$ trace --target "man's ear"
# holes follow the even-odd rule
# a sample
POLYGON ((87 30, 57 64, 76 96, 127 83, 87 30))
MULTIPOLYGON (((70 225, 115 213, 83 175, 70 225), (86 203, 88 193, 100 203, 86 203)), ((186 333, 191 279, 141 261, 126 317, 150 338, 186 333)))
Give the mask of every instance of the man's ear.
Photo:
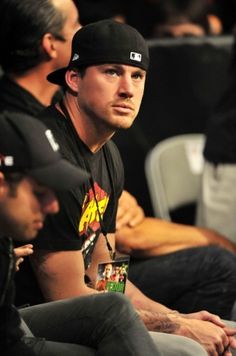
POLYGON ((58 54, 57 53, 56 39, 51 33, 47 33, 43 35, 41 44, 43 49, 50 59, 51 58, 56 58, 58 54))
POLYGON ((69 88, 75 93, 77 93, 79 88, 79 83, 81 79, 81 78, 77 70, 70 69, 66 72, 65 76, 65 80, 69 88))

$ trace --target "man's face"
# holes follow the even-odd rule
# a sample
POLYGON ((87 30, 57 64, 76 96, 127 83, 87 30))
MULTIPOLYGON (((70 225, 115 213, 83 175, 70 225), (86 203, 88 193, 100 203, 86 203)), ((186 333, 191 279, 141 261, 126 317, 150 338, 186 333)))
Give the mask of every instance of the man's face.
POLYGON ((57 39, 56 44, 58 55, 57 59, 55 62, 55 66, 54 70, 67 66, 69 62, 71 51, 71 45, 72 39, 74 35, 81 27, 79 20, 79 14, 77 9, 73 1, 74 0, 53 0, 54 5, 62 15, 66 18, 64 26, 62 31, 60 34, 64 39, 64 41, 57 39))
POLYGON ((7 182, 1 183, 0 200, 0 230, 1 234, 5 234, 17 240, 30 240, 36 237, 37 233, 43 226, 44 221, 47 214, 56 213, 59 209, 59 204, 53 192, 49 189, 39 185, 33 179, 26 177, 17 185, 15 189, 9 186, 7 182))
POLYGON ((115 273, 117 276, 120 272, 120 267, 115 267, 115 273))
POLYGON ((79 109, 86 119, 90 121, 95 126, 99 134, 99 128, 104 129, 109 129, 113 131, 117 129, 126 129, 130 127, 138 113, 143 95, 146 75, 145 71, 139 68, 129 65, 106 64, 102 65, 91 66, 87 68, 84 75, 78 79, 78 101, 79 109))
POLYGON ((112 274, 112 266, 113 265, 109 264, 105 266, 105 268, 104 272, 105 278, 110 278, 112 274))

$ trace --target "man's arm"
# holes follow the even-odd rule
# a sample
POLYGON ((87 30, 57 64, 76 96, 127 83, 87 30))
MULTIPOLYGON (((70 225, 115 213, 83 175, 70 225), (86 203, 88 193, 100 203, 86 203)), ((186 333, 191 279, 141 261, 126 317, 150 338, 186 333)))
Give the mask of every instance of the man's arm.
POLYGON ((126 191, 124 189, 119 199, 116 220, 116 229, 119 230, 126 226, 133 227, 139 224, 144 220, 145 216, 143 209, 139 206, 137 201, 134 196, 133 196, 129 193, 126 191))
POLYGON ((236 347, 236 340, 230 336, 235 336, 236 329, 228 328, 224 324, 219 317, 206 311, 189 314, 184 315, 170 309, 159 303, 152 300, 147 297, 130 282, 127 282, 126 289, 126 295, 130 298, 138 313, 148 329, 147 330, 167 333, 184 336, 188 337, 200 343, 207 351, 210 355, 221 354, 227 356, 231 356, 231 353, 223 353, 229 344, 234 348, 236 347))
POLYGON ((36 250, 30 259, 40 287, 45 299, 49 301, 92 294, 97 292, 87 286, 84 281, 84 263, 82 253, 80 250, 74 251, 59 251, 51 252, 43 250, 36 250))
MULTIPOLYGON (((85 274, 89 277, 93 285, 95 285, 98 267, 98 263, 103 262, 110 261, 110 257, 106 245, 106 241, 103 235, 101 234, 98 239, 92 255, 91 266, 85 271, 83 258, 81 250, 63 251, 59 251, 51 252, 43 250, 35 250, 34 254, 30 257, 32 266, 36 275, 40 287, 45 299, 49 301, 97 293, 97 291, 87 286, 84 280, 85 274)), ((114 234, 110 234, 108 237, 109 242, 114 250, 114 234)))
POLYGON ((211 230, 188 225, 177 224, 156 218, 150 218, 144 217, 141 219, 139 210, 137 207, 137 201, 127 192, 123 192, 119 202, 117 218, 119 223, 116 233, 116 247, 120 252, 129 253, 137 257, 143 257, 160 255, 191 247, 204 246, 212 244, 218 245, 228 249, 231 251, 236 252, 236 245, 221 235, 211 230), (122 215, 133 216, 132 220, 133 224, 123 223, 125 219, 122 215), (135 220, 135 212, 138 216, 135 220), (133 222, 138 221, 137 224, 133 222), (120 210, 120 204, 122 208, 120 210))
POLYGON ((219 317, 206 311, 189 314, 184 315, 170 309, 148 298, 129 281, 126 287, 126 295, 130 298, 144 323, 149 330, 152 331, 168 333, 188 337, 200 343, 207 351, 210 355, 221 354, 225 356, 232 356, 231 352, 224 352, 229 345, 234 348, 236 348, 236 341, 233 336, 236 334, 236 329, 226 327, 219 317))
POLYGON ((182 249, 201 246, 214 245, 218 245, 231 251, 236 252, 236 245, 231 242, 219 234, 211 230, 185 225, 177 224, 155 218, 145 218, 140 224, 134 227, 126 226, 116 232, 116 240, 117 244, 116 246, 119 251, 125 253, 129 253, 137 257, 141 257, 154 256, 177 251, 182 249))
POLYGON ((229 348, 236 348, 236 340, 234 337, 236 329, 229 328, 222 324, 221 325, 207 320, 202 320, 183 317, 181 314, 176 313, 163 314, 147 311, 141 311, 140 316, 149 330, 168 333, 188 337, 200 343, 205 348, 209 355, 216 355, 233 356, 229 348))

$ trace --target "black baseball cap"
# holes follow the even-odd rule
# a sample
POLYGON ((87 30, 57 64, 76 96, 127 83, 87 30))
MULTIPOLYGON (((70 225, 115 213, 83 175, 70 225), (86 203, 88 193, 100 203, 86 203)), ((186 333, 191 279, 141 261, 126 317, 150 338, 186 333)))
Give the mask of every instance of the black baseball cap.
POLYGON ((65 85, 65 74, 68 69, 73 68, 78 68, 82 66, 87 66, 108 63, 125 64, 135 66, 145 70, 148 70, 149 60, 149 52, 147 43, 140 33, 134 28, 129 25, 112 20, 106 19, 86 25, 76 32, 72 41, 72 49, 71 58, 68 66, 57 70, 51 73, 46 78, 51 82, 62 86, 65 85))
POLYGON ((80 185, 89 178, 89 174, 85 171, 71 164, 67 160, 63 159, 59 151, 59 145, 55 140, 51 131, 41 122, 37 119, 25 114, 9 112, 6 111, 0 114, 0 171, 5 172, 21 172, 35 179, 40 184, 44 185, 57 191, 70 189, 80 185))

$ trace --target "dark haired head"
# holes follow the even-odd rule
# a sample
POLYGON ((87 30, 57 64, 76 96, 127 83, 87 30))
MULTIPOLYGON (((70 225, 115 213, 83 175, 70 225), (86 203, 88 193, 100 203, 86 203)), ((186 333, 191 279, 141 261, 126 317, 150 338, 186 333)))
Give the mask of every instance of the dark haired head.
POLYGON ((206 34, 207 32, 208 34, 209 28, 207 17, 207 15, 209 8, 209 1, 205 0, 153 0, 155 16, 156 20, 156 27, 166 25, 179 25, 185 23, 191 23, 196 24, 202 27, 206 34))
POLYGON ((0 64, 5 72, 8 73, 21 74, 34 67, 43 61, 47 59, 47 55, 43 50, 41 46, 42 39, 45 33, 51 33, 57 38, 63 40, 61 36, 61 31, 64 25, 65 21, 64 17, 53 4, 53 0, 1 0, 0 5, 0 41, 1 45, 0 64))

